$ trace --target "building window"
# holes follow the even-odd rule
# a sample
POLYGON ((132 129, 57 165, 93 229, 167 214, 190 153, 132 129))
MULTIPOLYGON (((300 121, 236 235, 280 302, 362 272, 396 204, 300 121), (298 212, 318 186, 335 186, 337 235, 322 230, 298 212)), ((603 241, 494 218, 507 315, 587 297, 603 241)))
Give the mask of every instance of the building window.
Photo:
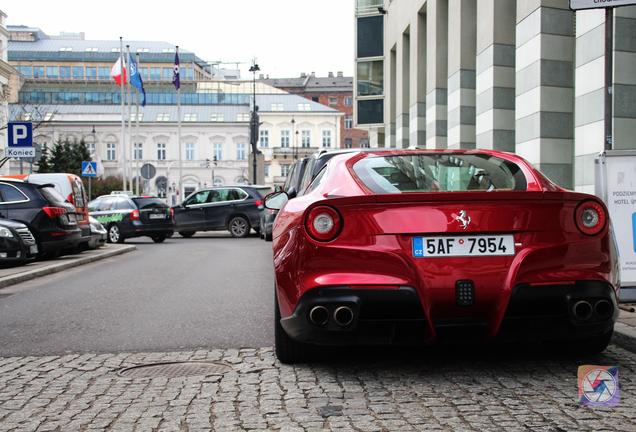
POLYGON ((166 67, 162 68, 162 78, 160 78, 164 81, 171 81, 173 77, 173 68, 164 68, 166 67))
POLYGON ((345 116, 344 121, 344 128, 347 129, 352 129, 353 125, 353 120, 352 116, 345 116))
POLYGON ((222 144, 220 143, 214 143, 213 148, 214 157, 215 157, 217 161, 223 160, 222 159, 222 144))
POLYGON ((248 122, 250 119, 250 113, 239 113, 238 112, 236 121, 239 122, 248 122))
POLYGON ((131 116, 131 121, 142 121, 143 119, 143 112, 139 112, 138 114, 136 113, 131 113, 130 118, 131 116))
POLYGON ((265 148, 269 147, 269 131, 267 130, 260 130, 259 137, 260 146, 265 148))
POLYGON ((360 96, 383 95, 383 60, 378 60, 376 61, 360 61, 357 65, 357 94, 360 96))
POLYGON ((328 100, 328 104, 331 105, 337 105, 338 103, 338 98, 336 97, 329 97, 328 100))
POLYGON ((287 177, 287 174, 288 176, 291 165, 289 164, 281 164, 281 176, 283 177, 287 177))
POLYGON ((331 130, 323 130, 322 133, 322 147, 325 148, 330 148, 332 139, 331 138, 331 130))
POLYGON ((350 138, 345 138, 345 148, 352 148, 353 144, 352 139, 350 138))
POLYGON ((344 98, 344 105, 347 106, 352 106, 353 100, 353 98, 349 96, 348 96, 344 98))
POLYGON ((184 121, 187 122, 196 122, 198 118, 198 114, 196 113, 185 113, 184 116, 184 121))
POLYGON ((72 69, 73 79, 84 79, 84 67, 82 66, 73 66, 72 69))
POLYGON ((91 80, 96 80, 97 78, 97 68, 95 67, 86 67, 85 69, 86 75, 86 79, 91 80))
POLYGON ((166 143, 157 143, 157 159, 160 160, 166 160, 166 143))
POLYGON ((307 148, 311 147, 311 131, 309 130, 305 130, 301 131, 301 145, 303 148, 307 148))
POLYGON ((281 148, 289 148, 290 146, 290 131, 288 130, 282 130, 281 133, 280 144, 281 148))
POLYGON ((36 78, 43 78, 44 76, 44 67, 42 66, 34 66, 33 69, 33 77, 36 78))
MULTIPOLYGON (((91 156, 95 155, 96 145, 94 142, 90 142, 92 143, 87 143, 87 148, 91 156)), ((47 147, 46 144, 42 147, 47 147)))
POLYGON ((264 167, 264 177, 266 177, 266 178, 270 176, 270 166, 269 164, 265 164, 264 167))
POLYGON ((59 70, 57 66, 47 66, 46 69, 47 78, 52 78, 57 79, 59 76, 59 70))
POLYGON ((298 110, 301 111, 311 111, 311 104, 307 103, 301 103, 299 104, 298 105, 298 110))
POLYGON ((222 113, 212 113, 210 116, 210 121, 213 122, 223 122, 224 120, 224 114, 222 113))
POLYGON ((69 66, 61 66, 59 69, 60 78, 63 79, 70 79, 71 77, 71 67, 69 66))
POLYGON ((158 113, 156 119, 157 122, 166 122, 170 120, 170 114, 168 113, 158 113))
POLYGON ((133 154, 134 160, 142 160, 143 158, 143 144, 141 143, 134 143, 134 150, 133 154))
POLYGON ((110 80, 110 68, 106 67, 99 67, 98 70, 98 76, 100 80, 110 80))
POLYGON ((246 145, 243 143, 238 143, 237 146, 237 160, 246 160, 246 145))
POLYGON ((370 148, 370 146, 368 138, 362 138, 360 142, 360 147, 363 148, 370 148))
POLYGON ((189 161, 193 161, 195 157, 194 152, 195 154, 195 144, 193 143, 186 143, 185 146, 185 159, 189 161))
POLYGON ((357 20, 357 58, 372 57, 379 57, 383 55, 384 36, 383 31, 384 17, 381 15, 376 15, 372 16, 360 17, 357 20))
POLYGON ((284 105, 281 103, 272 103, 271 106, 271 111, 283 111, 284 109, 284 105))
POLYGON ((357 100, 358 112, 358 124, 364 125, 365 124, 382 124, 384 120, 383 107, 384 102, 383 99, 373 99, 369 100, 357 100))
POLYGON ((153 81, 159 81, 161 78, 161 68, 155 67, 151 67, 150 70, 150 80, 153 81))
POLYGON ((312 96, 312 98, 311 98, 313 102, 319 103, 319 96, 312 96))
POLYGON ((112 161, 116 160, 116 144, 114 143, 107 143, 106 147, 107 151, 106 158, 107 160, 112 161))

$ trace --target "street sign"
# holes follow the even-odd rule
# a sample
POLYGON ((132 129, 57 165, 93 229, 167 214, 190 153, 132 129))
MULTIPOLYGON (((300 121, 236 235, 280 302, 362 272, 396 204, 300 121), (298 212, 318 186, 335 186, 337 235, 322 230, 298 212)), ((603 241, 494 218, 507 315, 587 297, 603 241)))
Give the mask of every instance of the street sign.
POLYGON ((156 174, 156 169, 153 164, 147 163, 141 166, 140 173, 141 175, 144 179, 149 180, 153 178, 156 174))
POLYGON ((570 0, 570 9, 575 10, 593 9, 600 8, 610 8, 614 7, 632 5, 636 5, 636 0, 570 0))
POLYGON ((32 135, 32 123, 28 122, 8 122, 8 145, 6 151, 6 157, 23 158, 31 158, 35 157, 35 149, 33 148, 32 135))
POLYGON ((92 161, 82 161, 82 165, 81 174, 84 177, 97 177, 97 163, 92 161))

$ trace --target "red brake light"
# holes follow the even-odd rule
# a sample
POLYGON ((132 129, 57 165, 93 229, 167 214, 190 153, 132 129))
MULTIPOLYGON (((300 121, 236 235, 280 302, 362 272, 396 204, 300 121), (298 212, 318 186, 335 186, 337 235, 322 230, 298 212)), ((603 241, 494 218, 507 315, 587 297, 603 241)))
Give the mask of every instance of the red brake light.
POLYGON ((46 206, 48 207, 43 207, 42 209, 47 216, 51 219, 61 216, 67 213, 67 211, 65 208, 57 207, 50 207, 46 206))
POLYGON ((595 201, 587 201, 580 204, 577 208, 575 214, 575 221, 578 229, 583 233, 587 235, 593 235, 597 234, 603 230, 607 222, 607 215, 602 205, 595 201))
POLYGON ((255 201, 256 206, 260 208, 261 207, 263 206, 263 200, 258 199, 258 200, 255 201))
POLYGON ((74 205, 75 203, 74 197, 72 193, 70 193, 67 198, 67 201, 72 204, 74 205))
POLYGON ((308 234, 314 239, 318 241, 327 242, 335 239, 340 232, 342 227, 342 220, 339 214, 334 208, 325 206, 319 206, 312 209, 307 215, 305 224, 308 234))
POLYGON ((135 209, 130 215, 130 219, 131 221, 135 221, 140 219, 140 213, 138 209, 135 209))

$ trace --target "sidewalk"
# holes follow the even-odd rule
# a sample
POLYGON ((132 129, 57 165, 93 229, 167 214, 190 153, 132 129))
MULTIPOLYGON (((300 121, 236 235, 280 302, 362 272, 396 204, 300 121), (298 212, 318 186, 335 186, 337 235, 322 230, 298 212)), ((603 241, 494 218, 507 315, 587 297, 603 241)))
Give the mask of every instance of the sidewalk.
POLYGON ((22 266, 7 268, 0 268, 0 289, 19 283, 27 281, 50 274, 55 273, 71 268, 133 251, 138 249, 132 245, 108 244, 98 249, 86 251, 76 255, 65 255, 59 258, 52 260, 38 261, 32 262, 22 266))
MULTIPOLYGON (((636 353, 636 312, 629 312, 621 309, 618 321, 615 326, 613 342, 636 353)), ((636 309, 636 304, 632 303, 633 304, 622 304, 622 306, 636 309)))

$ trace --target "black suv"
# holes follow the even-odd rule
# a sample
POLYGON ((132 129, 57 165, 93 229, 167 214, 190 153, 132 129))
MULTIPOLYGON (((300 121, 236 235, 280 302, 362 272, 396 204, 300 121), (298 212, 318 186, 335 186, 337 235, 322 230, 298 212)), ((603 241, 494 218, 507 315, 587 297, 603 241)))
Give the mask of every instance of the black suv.
POLYGON ((28 260, 36 257, 38 251, 35 239, 26 225, 16 221, 5 219, 0 219, 0 266, 22 264, 28 260))
POLYGON ((90 215, 99 221, 107 230, 107 241, 111 243, 121 243, 128 238, 148 236, 156 243, 160 243, 173 234, 174 228, 171 209, 161 199, 150 196, 106 195, 97 198, 88 204, 90 215))
POLYGON ((27 225, 35 237, 37 243, 40 256, 47 256, 52 257, 57 256, 65 250, 73 250, 77 249, 82 239, 75 212, 75 207, 65 201, 65 198, 60 195, 51 184, 38 185, 18 180, 2 179, 0 183, 0 217, 19 221, 27 225))
POLYGON ((176 229, 182 237, 190 237, 197 231, 215 231, 228 230, 233 237, 247 237, 252 227, 258 234, 260 213, 263 208, 263 198, 258 187, 242 186, 231 186, 210 188, 196 191, 187 197, 180 205, 173 207, 176 229))

